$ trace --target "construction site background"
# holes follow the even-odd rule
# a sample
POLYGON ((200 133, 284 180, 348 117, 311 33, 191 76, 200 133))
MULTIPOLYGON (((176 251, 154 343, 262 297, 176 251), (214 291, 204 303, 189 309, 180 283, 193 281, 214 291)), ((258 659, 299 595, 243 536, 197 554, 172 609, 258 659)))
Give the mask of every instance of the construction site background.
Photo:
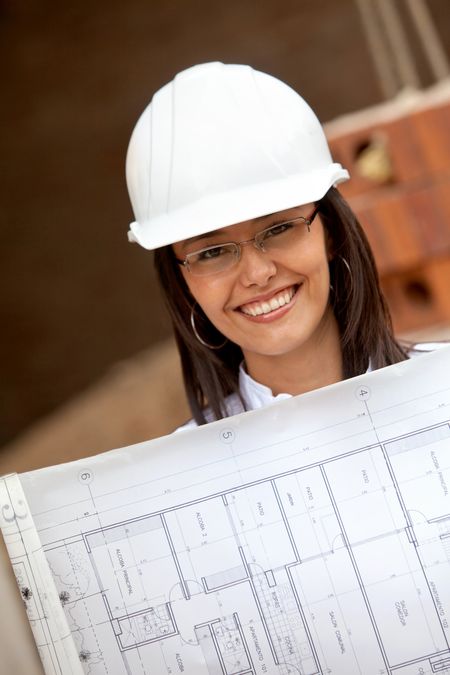
MULTIPOLYGON (((125 188, 123 167, 127 141, 135 121, 153 93, 178 71, 193 64, 213 60, 248 64, 282 78, 303 94, 325 122, 335 158, 350 170, 353 180, 342 188, 364 225, 376 255, 383 285, 398 335, 421 340, 450 338, 450 86, 449 82, 450 30, 447 0, 290 0, 162 2, 100 0, 90 4, 36 0, 17 3, 0 2, 0 51, 3 67, 3 103, 0 113, 3 147, 0 305, 2 314, 0 437, 0 474, 68 461, 167 433, 189 416, 170 328, 153 276, 151 254, 126 243, 127 226, 132 217, 125 188)), ((0 675, 15 673, 43 674, 5 550, 0 543, 0 651, 0 675)))
POLYGON ((282 78, 303 94, 325 122, 335 158, 351 171, 352 180, 341 189, 361 219, 373 247, 398 335, 431 339, 448 336, 450 321, 450 87, 448 77, 450 30, 447 0, 357 0, 306 2, 264 0, 258 3, 167 3, 132 0, 126 4, 101 1, 88 8, 28 0, 25 4, 2 3, 0 49, 6 73, 7 104, 2 110, 4 179, 1 186, 4 223, 1 235, 2 379, 0 417, 0 472, 24 470, 85 456, 167 433, 189 416, 168 320, 152 272, 152 255, 126 242, 126 229, 132 217, 124 182, 124 158, 131 128, 153 92, 179 70, 201 61, 245 62, 282 78))

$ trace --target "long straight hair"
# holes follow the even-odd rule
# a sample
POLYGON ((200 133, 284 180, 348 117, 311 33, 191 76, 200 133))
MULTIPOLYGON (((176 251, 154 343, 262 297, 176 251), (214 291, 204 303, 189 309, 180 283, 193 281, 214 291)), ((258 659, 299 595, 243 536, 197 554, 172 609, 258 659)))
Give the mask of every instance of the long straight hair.
MULTIPOLYGON (((338 324, 343 360, 344 379, 359 375, 366 371, 370 362, 373 370, 407 359, 407 353, 394 338, 391 318, 381 290, 374 258, 364 231, 346 202, 334 187, 319 201, 319 213, 330 242, 332 258, 330 262, 330 301, 338 324)), ((210 322, 195 302, 176 263, 172 247, 166 246, 155 251, 155 266, 165 300, 172 320, 176 341, 180 356, 185 389, 193 416, 199 425, 206 423, 205 410, 207 405, 214 420, 228 416, 226 397, 233 393, 240 395, 238 383, 239 366, 243 359, 241 348, 230 340, 216 350, 202 345, 194 334, 190 323, 191 311, 194 310, 196 327, 203 340, 210 345, 221 345, 225 338, 210 322)))

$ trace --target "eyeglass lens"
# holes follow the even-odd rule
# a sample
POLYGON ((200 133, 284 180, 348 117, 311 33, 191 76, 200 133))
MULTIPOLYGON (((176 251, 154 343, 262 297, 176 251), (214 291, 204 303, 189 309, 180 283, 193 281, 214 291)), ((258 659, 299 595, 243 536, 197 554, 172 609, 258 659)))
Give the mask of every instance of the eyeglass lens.
POLYGON ((237 263, 240 259, 242 246, 252 244, 261 251, 267 252, 285 249, 297 244, 302 237, 308 234, 310 223, 312 219, 308 220, 303 217, 299 217, 288 221, 274 225, 256 234, 253 239, 237 243, 232 242, 205 248, 187 255, 186 259, 187 265, 191 273, 198 276, 212 274, 224 271, 237 263))

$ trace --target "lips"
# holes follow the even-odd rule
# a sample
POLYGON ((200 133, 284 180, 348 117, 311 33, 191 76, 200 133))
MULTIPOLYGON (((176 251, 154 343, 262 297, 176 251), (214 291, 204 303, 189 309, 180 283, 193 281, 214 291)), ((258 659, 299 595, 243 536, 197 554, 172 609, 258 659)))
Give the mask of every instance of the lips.
POLYGON ((290 303, 298 288, 298 286, 290 286, 275 293, 270 297, 263 300, 256 301, 242 305, 238 308, 243 314, 254 317, 270 314, 272 312, 290 303))

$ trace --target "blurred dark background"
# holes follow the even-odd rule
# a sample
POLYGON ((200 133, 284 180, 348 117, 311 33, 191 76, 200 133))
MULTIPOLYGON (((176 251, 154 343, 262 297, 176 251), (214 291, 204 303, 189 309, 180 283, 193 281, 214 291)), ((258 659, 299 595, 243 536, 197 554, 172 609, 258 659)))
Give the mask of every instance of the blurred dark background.
MULTIPOLYGON (((151 254, 127 242, 126 233, 132 216, 124 182, 124 159, 131 129, 155 90, 184 68, 196 63, 214 60, 248 64, 279 77, 301 92, 324 121, 380 103, 398 92, 405 83, 382 78, 362 15, 373 4, 371 0, 259 0, 255 2, 202 0, 164 2, 160 0, 98 0, 93 3, 41 0, 0 1, 0 52, 3 86, 0 116, 2 144, 1 161, 1 348, 0 445, 10 443, 18 434, 105 375, 115 363, 123 361, 165 339, 171 331, 154 282, 151 254)), ((414 57, 416 88, 427 89, 437 78, 425 56, 406 0, 395 0, 395 8, 414 57)), ((450 57, 449 0, 416 0, 428 9, 446 56, 450 57)))

